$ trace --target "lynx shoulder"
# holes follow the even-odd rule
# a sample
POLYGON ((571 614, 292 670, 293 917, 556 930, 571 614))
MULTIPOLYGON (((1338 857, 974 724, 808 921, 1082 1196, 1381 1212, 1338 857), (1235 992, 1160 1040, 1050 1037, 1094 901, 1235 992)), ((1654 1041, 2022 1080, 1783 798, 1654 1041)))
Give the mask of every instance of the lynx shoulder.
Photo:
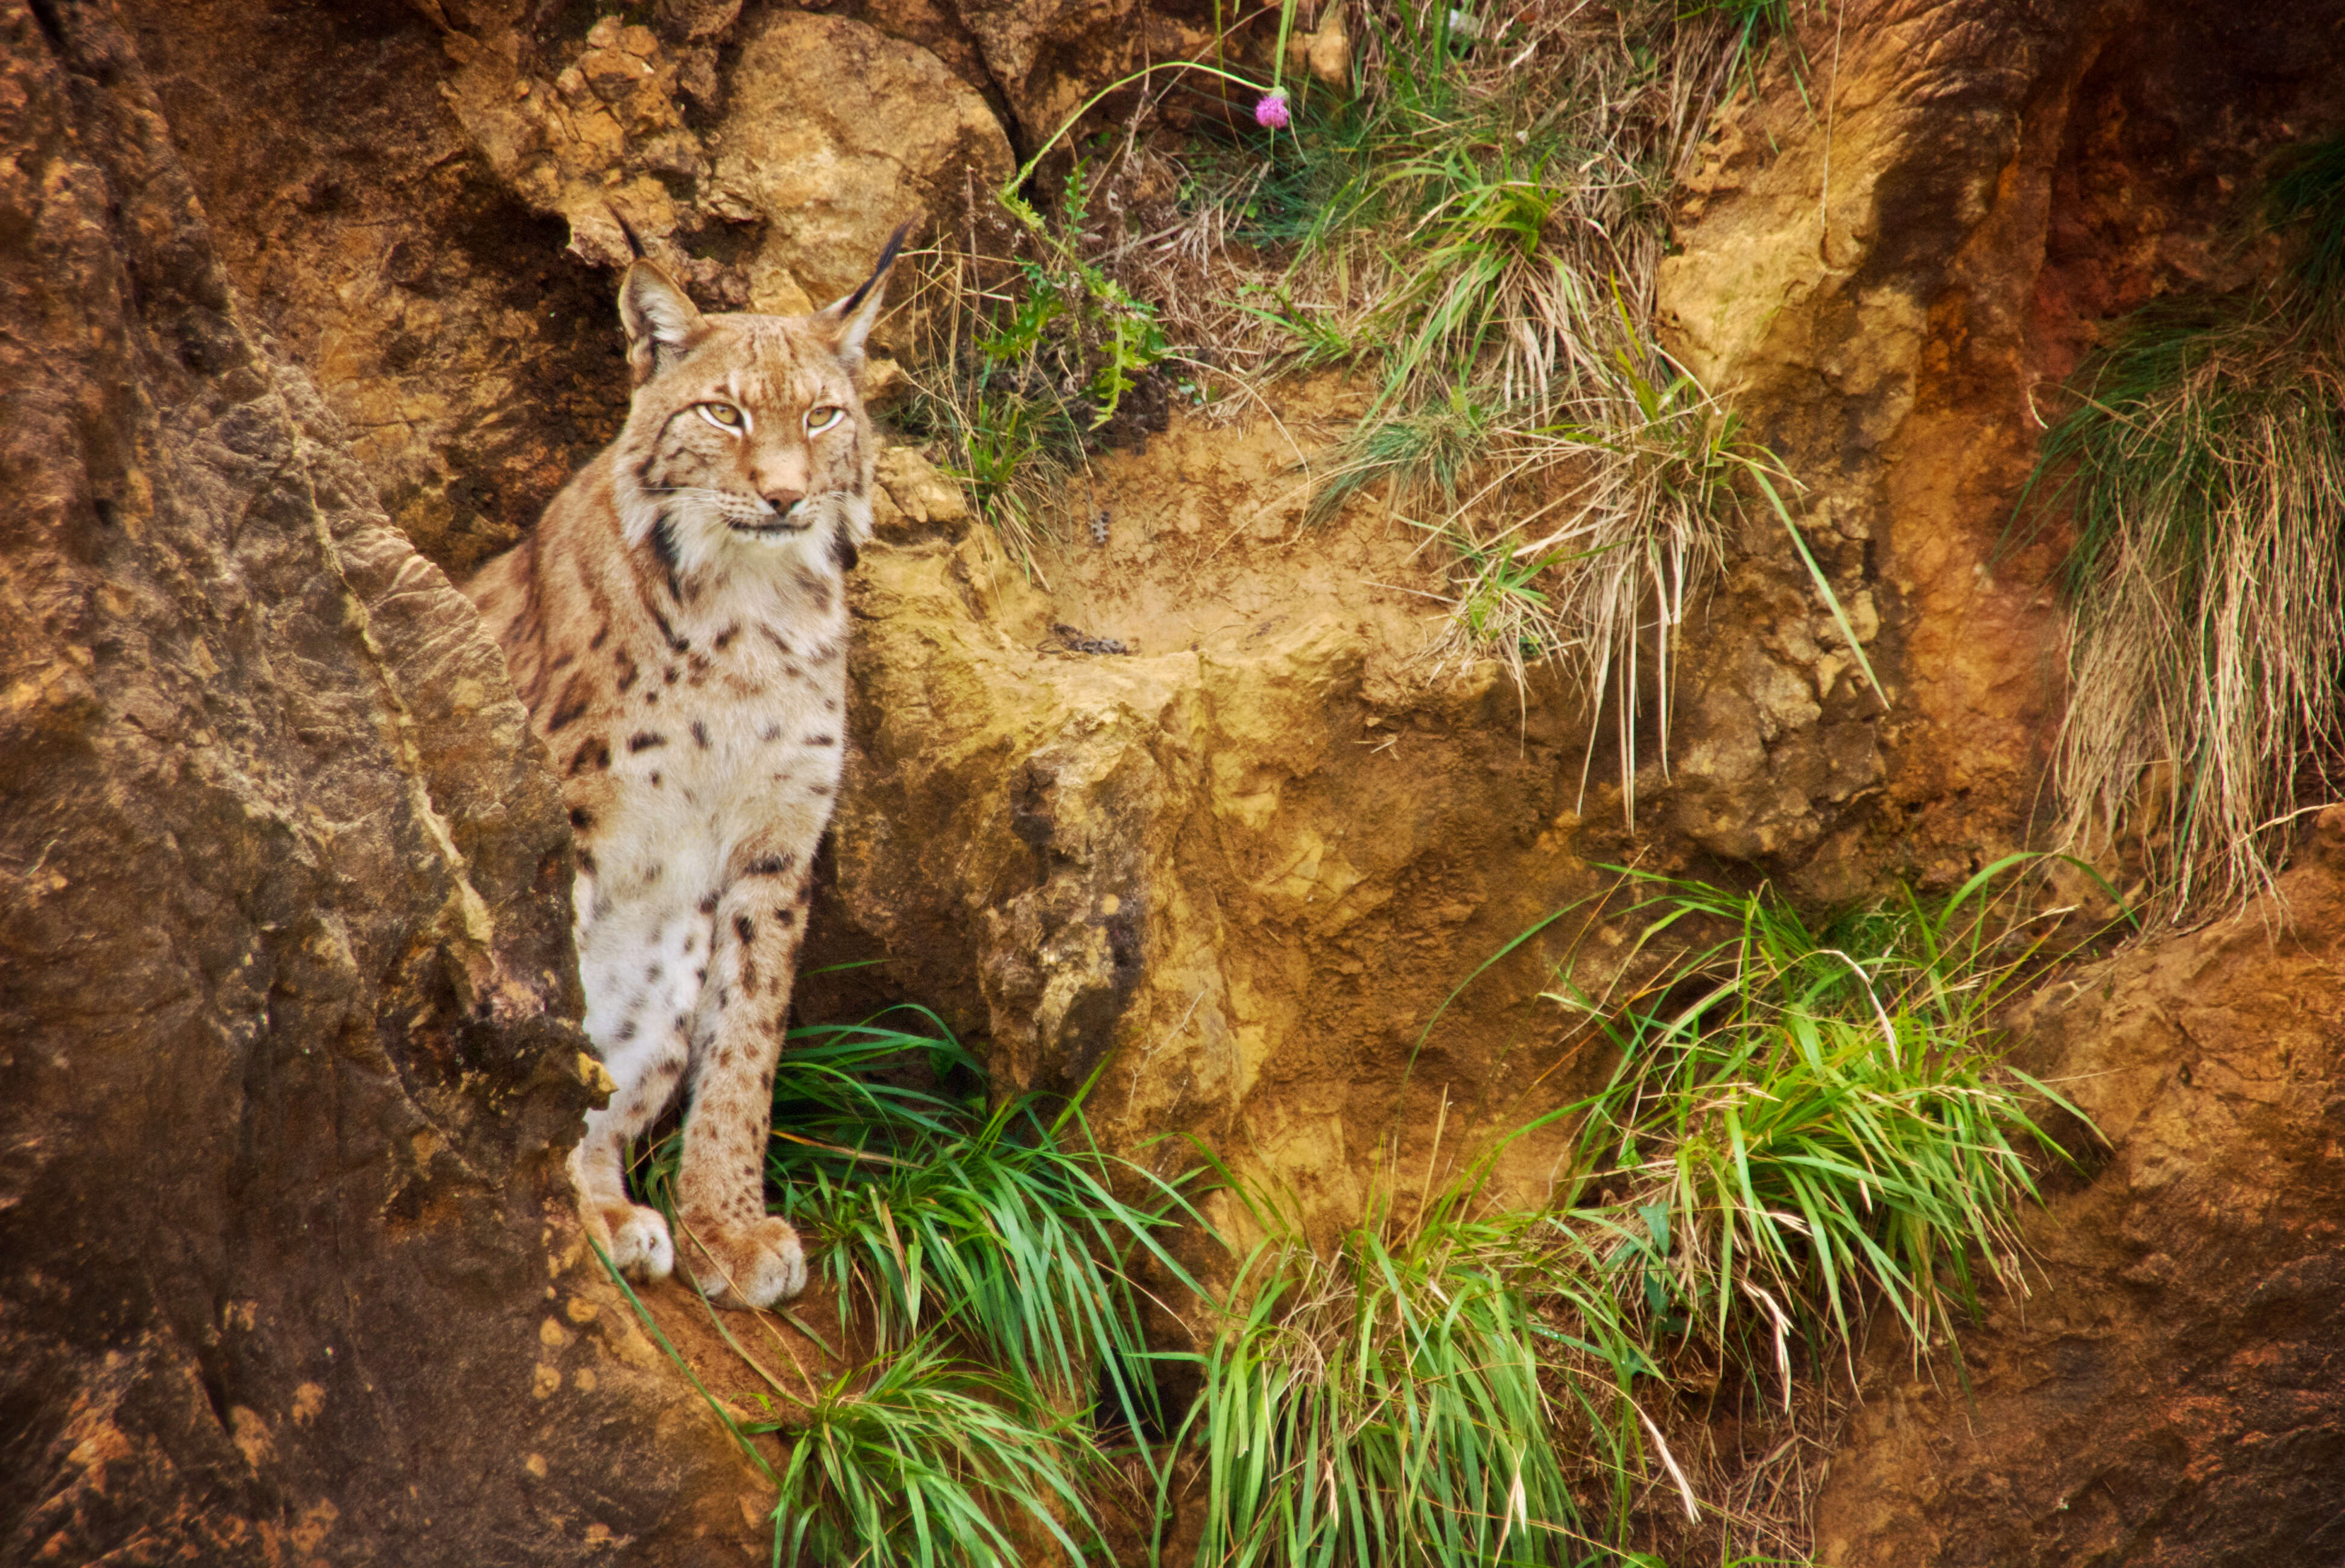
POLYGON ((576 920, 587 1028, 617 1086, 607 1107, 592 1112, 570 1165, 588 1229, 625 1272, 660 1279, 677 1264, 715 1300, 760 1306, 799 1292, 807 1274, 799 1237, 763 1202, 771 1092, 804 926, 809 867, 841 778, 848 622, 844 577, 868 535, 876 440, 861 405, 858 376, 900 230, 862 288, 812 316, 706 315, 649 261, 631 268, 619 296, 634 387, 624 430, 551 503, 531 539, 486 565, 466 587, 495 635, 562 781, 577 845, 576 920), (624 1150, 681 1092, 688 1097, 676 1208, 682 1236, 626 1191, 624 1150))

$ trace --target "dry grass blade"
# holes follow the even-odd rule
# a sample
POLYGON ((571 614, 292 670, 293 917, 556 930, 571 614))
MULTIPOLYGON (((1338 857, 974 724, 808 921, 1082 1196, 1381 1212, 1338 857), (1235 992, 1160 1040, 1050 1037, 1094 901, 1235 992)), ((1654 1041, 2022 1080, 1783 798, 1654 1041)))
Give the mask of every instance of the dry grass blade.
POLYGON ((2345 422, 2338 417, 2345 379, 2248 329, 2204 345, 2171 386, 2124 400, 2093 444, 2102 482, 2090 500, 2106 511, 2106 528, 2078 599, 2070 707, 2062 737, 2058 775, 2070 837, 2088 849, 2117 829, 2138 835, 2150 883, 2167 912, 2243 897, 2270 885, 2274 822, 2295 804, 2299 758, 2331 773, 2340 754, 2340 673, 2345 673, 2345 422))

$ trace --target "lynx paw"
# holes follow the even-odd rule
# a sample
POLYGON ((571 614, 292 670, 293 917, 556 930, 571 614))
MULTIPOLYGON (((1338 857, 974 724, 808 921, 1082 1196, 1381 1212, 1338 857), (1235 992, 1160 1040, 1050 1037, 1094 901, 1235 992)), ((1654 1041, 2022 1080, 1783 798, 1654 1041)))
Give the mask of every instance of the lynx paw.
POLYGON ((597 1216, 607 1229, 609 1256, 614 1266, 624 1276, 637 1280, 656 1281, 668 1279, 675 1262, 675 1248, 665 1219, 653 1209, 633 1205, 604 1207, 597 1216))
POLYGON ((781 1219, 769 1217, 743 1227, 712 1221, 686 1221, 686 1263, 694 1281, 712 1301, 722 1306, 762 1308, 798 1295, 805 1288, 807 1275, 802 1245, 795 1229, 781 1219))

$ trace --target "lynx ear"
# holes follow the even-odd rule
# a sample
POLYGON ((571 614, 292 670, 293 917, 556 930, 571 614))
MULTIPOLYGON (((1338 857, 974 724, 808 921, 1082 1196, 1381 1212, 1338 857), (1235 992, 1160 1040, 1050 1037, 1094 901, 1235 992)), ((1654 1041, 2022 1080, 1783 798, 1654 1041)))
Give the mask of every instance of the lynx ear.
POLYGON ((703 316, 686 295, 656 264, 639 258, 629 267, 620 294, 621 313, 629 341, 628 356, 634 385, 639 386, 673 366, 703 333, 703 316))
POLYGON ((913 223, 909 221, 899 226, 888 239, 871 276, 857 289, 817 313, 813 319, 830 339, 836 358, 851 372, 859 371, 863 362, 865 339, 881 310, 885 279, 913 223))

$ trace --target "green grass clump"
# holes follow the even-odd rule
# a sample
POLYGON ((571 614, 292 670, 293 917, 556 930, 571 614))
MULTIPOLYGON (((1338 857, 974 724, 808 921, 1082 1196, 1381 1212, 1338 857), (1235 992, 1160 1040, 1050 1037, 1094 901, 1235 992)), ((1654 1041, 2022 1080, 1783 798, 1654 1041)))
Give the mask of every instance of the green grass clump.
POLYGON ((1020 1563, 1028 1555, 1001 1521, 1021 1518, 1076 1563, 1097 1540, 1086 1492, 1103 1465, 1093 1442, 1076 1421, 1041 1425, 1025 1416, 1020 1390, 973 1368, 934 1343, 919 1340, 827 1386, 801 1416, 749 1429, 787 1432, 792 1444, 777 1482, 776 1558, 781 1563, 862 1563, 878 1568, 1020 1563))
MULTIPOLYGON (((1144 1294, 1132 1271, 1149 1264, 1177 1290, 1198 1290, 1165 1243, 1190 1209, 1181 1186, 1097 1151, 1082 1117, 1080 1101, 1016 1095, 989 1108, 983 1070, 932 1014, 914 1007, 863 1023, 795 1030, 777 1071, 768 1172, 783 1195, 777 1209, 801 1229, 816 1274, 834 1287, 838 1321, 827 1329, 791 1310, 784 1315, 837 1354, 859 1345, 868 1355, 820 1387, 767 1374, 773 1419, 741 1431, 781 1433, 789 1444, 776 1520, 781 1560, 898 1564, 1017 1563, 1007 1522, 1022 1514, 1075 1559, 1100 1547, 1095 1491, 1109 1481, 1100 1442, 1159 1428, 1155 1366, 1191 1356, 1149 1349, 1140 1323, 1144 1294)), ((645 1190, 657 1203, 671 1191, 676 1138, 651 1153, 645 1190)), ((716 1320, 752 1369, 766 1370, 716 1320)))
POLYGON ((1670 1515, 1711 1533, 1722 1562, 1767 1562, 1798 1523, 1735 1515, 1706 1487, 1700 1461, 1668 1447, 1680 1380, 1773 1381, 1787 1411, 1799 1369, 1854 1343, 1875 1303, 1889 1305, 1920 1354, 1948 1339, 1986 1280, 2015 1283, 2021 1250, 2010 1212, 2037 1194, 2027 1159, 2059 1157, 2029 1107, 2065 1101, 1994 1058, 1991 1008, 2043 958, 2042 943, 2002 897, 2017 858, 1985 870, 1942 905, 1907 898, 1815 929, 1776 896, 1641 876, 1650 895, 1619 916, 1642 926, 1619 971, 1645 976, 1632 996, 1595 996, 1566 985, 1553 997, 1619 1050, 1618 1065, 1599 1092, 1538 1122, 1573 1128, 1578 1157, 1551 1209, 1501 1210, 1484 1198, 1487 1158, 1408 1213, 1389 1194, 1367 1220, 1317 1248, 1257 1202, 1254 1222, 1270 1234, 1242 1269, 1183 1437, 1198 1449, 1206 1491, 1199 1567, 1353 1563, 1646 1565, 1670 1515))
POLYGON ((1197 1529, 1199 1568, 1519 1563, 1573 1568, 1657 1568, 1670 1543, 1699 1538, 1725 1563, 1780 1562, 1799 1523, 1729 1509, 1715 1462, 1680 1442, 1691 1391, 1770 1383, 1788 1412, 1804 1370, 1850 1348, 1882 1305, 1924 1354, 1947 1341, 1989 1283, 2016 1283, 2022 1250, 2011 1212, 2037 1195, 2030 1160, 2059 1157, 2031 1108, 2066 1103, 1995 1057, 1994 1009, 2046 959, 2041 925, 2017 914, 2018 856, 1984 870, 1942 904, 1906 896, 1817 926, 1774 895, 1624 873, 1639 897, 1611 916, 1637 929, 1595 992, 1565 980, 1551 993, 1581 1039, 1609 1042, 1618 1059, 1599 1089, 1514 1133, 1436 1187, 1439 1137, 1414 1196, 1388 1188, 1362 1219, 1320 1237, 1239 1188, 1255 1244, 1218 1298, 1203 1292, 1168 1249, 1173 1225, 1197 1219, 1185 1189, 1097 1153, 1073 1105, 1015 1097, 989 1107, 978 1064, 925 1012, 797 1033, 777 1076, 773 1169, 838 1302, 838 1333, 867 1358, 819 1384, 773 1380, 768 1420, 727 1422, 777 1484, 777 1561, 920 1565, 1104 1556, 1101 1498, 1122 1481, 1111 1442, 1155 1478, 1157 1553, 1177 1512, 1197 1529), (1558 1130, 1571 1151, 1548 1204, 1509 1209, 1489 1200, 1487 1173, 1514 1138, 1558 1130), (1141 1329, 1143 1262, 1217 1321, 1202 1354, 1151 1349, 1141 1329), (1198 1380, 1186 1411, 1160 1405, 1156 1373, 1177 1361, 1198 1380), (777 1468, 746 1438, 770 1431, 788 1445, 777 1468))
POLYGON ((1474 1216, 1470 1182, 1442 1195, 1425 1216, 1405 1223, 1386 1213, 1346 1232, 1324 1254, 1282 1224, 1241 1269, 1233 1296, 1247 1304, 1209 1356, 1190 1431, 1203 1459, 1207 1492, 1199 1564, 1580 1563, 1617 1515, 1640 1436, 1623 1390, 1644 1361, 1599 1297, 1582 1292, 1569 1313, 1531 1215, 1474 1216), (1592 1476, 1601 1502, 1591 1511, 1579 1493, 1592 1476))
POLYGON ((2138 851, 2144 903, 2173 919, 2268 888, 2300 791, 2332 793, 2345 746, 2345 320, 2336 288, 2345 250, 2345 140, 2304 152, 2270 186, 2266 213, 2288 258, 2276 282, 2218 300, 2161 301, 2129 317, 2071 382, 2077 404, 2046 431, 2021 511, 2035 527, 2061 518, 2076 535, 2060 572, 2072 619, 2071 691, 2055 774, 2067 842, 2091 855, 2126 844, 2138 851))
MULTIPOLYGON (((855 1313, 888 1344, 909 1344, 923 1334, 943 1334, 1024 1389, 1036 1410, 1086 1406, 1104 1388, 1107 1417, 1132 1430, 1158 1420, 1150 1352, 1139 1329, 1143 1297, 1127 1267, 1147 1259, 1177 1282, 1187 1277, 1164 1244, 1188 1209, 1177 1188, 1095 1150, 1077 1101, 1051 1107, 1028 1095, 987 1110, 982 1099, 858 1085, 856 1092, 874 1115, 854 1129, 853 1153, 777 1135, 768 1166, 785 1195, 780 1210, 807 1235, 817 1270, 837 1286, 842 1322, 855 1313), (1143 1195, 1138 1203, 1117 1196, 1114 1182, 1143 1195)), ((868 1024, 804 1031, 785 1059, 785 1094, 811 1069, 797 1058, 828 1052, 832 1062, 885 1060, 910 1051, 937 1076, 981 1082, 977 1065, 949 1038, 915 1037, 868 1024)), ((790 1130, 790 1106, 783 1101, 777 1128, 790 1130)))
MULTIPOLYGON (((1514 465, 1489 481, 1477 503, 1553 469, 1568 474, 1568 488, 1483 536, 1452 523, 1436 525, 1457 554, 1457 607, 1438 652, 1444 658, 1496 657, 1523 683, 1528 663, 1544 658, 1559 667, 1593 704, 1612 702, 1624 814, 1633 827, 1643 703, 1650 693, 1654 717, 1650 743, 1666 777, 1679 630, 1692 613, 1703 583, 1723 562, 1732 530, 1756 510, 1782 526, 1866 681, 1881 688, 1826 575, 1810 554, 1782 498, 1793 481, 1771 455, 1741 439, 1737 420, 1717 408, 1688 377, 1623 362, 1619 383, 1628 400, 1595 411, 1611 421, 1601 426, 1562 423, 1517 432, 1509 439, 1514 465)), ((1581 773, 1583 794, 1596 753, 1593 734, 1581 773)))
MULTIPOLYGON (((1667 238, 1666 196, 1720 94, 1786 15, 1779 0, 1691 7, 1650 3, 1532 12, 1489 6, 1353 6, 1355 80, 1349 93, 1299 80, 1292 128, 1191 153, 1187 190, 1197 234, 1219 236, 1247 326, 1269 364, 1354 366, 1369 382, 1366 408, 1316 466, 1310 516, 1321 519, 1373 486, 1451 557, 1452 613, 1436 660, 1498 659, 1520 683, 1544 661, 1618 715, 1623 805, 1632 822, 1640 744, 1656 750, 1666 775, 1676 635, 1750 507, 1775 513, 1797 539, 1782 500, 1792 481, 1656 344, 1653 281, 1667 238)), ((1230 335, 1213 306, 1172 305, 1173 319, 1197 336, 1230 335)), ((1831 585, 1799 545, 1822 599, 1844 623, 1831 585)))
POLYGON ((1375 377, 1376 394, 1355 440, 1449 401, 1459 387, 1515 420, 1538 422, 1609 387, 1617 349, 1639 335, 1665 228, 1662 196, 1721 79, 1719 25, 1683 19, 1669 5, 1649 5, 1528 25, 1487 8, 1365 10, 1358 32, 1357 91, 1343 96, 1302 82, 1294 126, 1231 155, 1200 154, 1193 172, 1193 202, 1216 217, 1232 240, 1289 258, 1279 289, 1286 317, 1339 324, 1300 344, 1324 359, 1330 340, 1345 343, 1375 377), (1631 319, 1615 309, 1616 293, 1629 298, 1631 319))
POLYGON ((1619 1007, 1567 989, 1558 997, 1598 1018, 1620 1056, 1609 1085, 1587 1105, 1579 1130, 1583 1187, 1605 1194, 1604 1208, 1583 1212, 1609 1269, 1635 1274, 1639 1295, 1656 1321, 1726 1344, 1738 1322, 1759 1325, 1777 1346, 1791 1327, 1845 1341, 1864 1302, 1887 1301, 1918 1346, 1953 1332, 1954 1315, 1977 1307, 1974 1258, 2000 1283, 2015 1281, 2020 1248, 2009 1214, 2037 1196, 2028 1160, 2058 1152, 2026 1108, 2031 1097, 2069 1109, 2056 1095, 1993 1054, 1990 1012, 2042 948, 1995 905, 1995 882, 2025 860, 2015 856, 1980 872, 1943 905, 1913 897, 1815 929, 1779 898, 1638 875, 1656 893, 1627 913, 1650 917, 1638 946, 1691 936, 1696 945, 1669 963, 1666 986, 1619 1007))

